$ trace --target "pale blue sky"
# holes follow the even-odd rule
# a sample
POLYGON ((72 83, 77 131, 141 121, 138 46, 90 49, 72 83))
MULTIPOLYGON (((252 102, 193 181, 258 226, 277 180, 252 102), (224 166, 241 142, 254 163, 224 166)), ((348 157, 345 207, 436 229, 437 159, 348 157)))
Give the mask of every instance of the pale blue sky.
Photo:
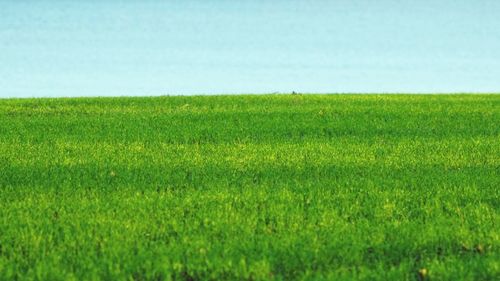
POLYGON ((244 93, 301 92, 500 92, 500 0, 483 0, 399 1, 394 0, 362 1, 99 1, 17 1, 0 0, 0 97, 83 96, 244 93))

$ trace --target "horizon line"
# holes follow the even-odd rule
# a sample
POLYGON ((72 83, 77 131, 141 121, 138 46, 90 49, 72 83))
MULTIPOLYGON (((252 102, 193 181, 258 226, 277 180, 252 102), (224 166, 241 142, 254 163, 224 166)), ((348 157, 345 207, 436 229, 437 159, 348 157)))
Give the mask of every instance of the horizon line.
POLYGON ((206 97, 229 96, 253 96, 276 95, 352 95, 408 95, 412 96, 425 95, 500 95, 500 92, 297 92, 293 91, 291 92, 272 92, 250 93, 240 92, 242 93, 218 93, 214 94, 206 93, 173 93, 163 94, 141 95, 95 95, 61 96, 6 96, 0 97, 0 100, 31 99, 74 99, 97 98, 147 98, 170 97, 206 97))

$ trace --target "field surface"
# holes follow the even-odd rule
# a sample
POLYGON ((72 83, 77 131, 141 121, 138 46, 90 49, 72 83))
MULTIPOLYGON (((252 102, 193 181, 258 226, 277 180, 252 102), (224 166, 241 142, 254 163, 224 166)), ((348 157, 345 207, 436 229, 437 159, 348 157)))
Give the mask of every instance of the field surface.
POLYGON ((133 98, 12 99, 0 100, 0 280, 411 280, 498 280, 500 271, 500 95, 265 95, 133 98))

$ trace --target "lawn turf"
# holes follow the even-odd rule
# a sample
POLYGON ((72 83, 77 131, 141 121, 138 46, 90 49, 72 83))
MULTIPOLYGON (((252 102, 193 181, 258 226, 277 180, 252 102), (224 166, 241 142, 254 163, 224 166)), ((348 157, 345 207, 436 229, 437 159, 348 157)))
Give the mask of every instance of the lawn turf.
POLYGON ((228 96, 20 99, 0 99, 0 280, 393 280, 495 280, 500 274, 500 95, 238 95, 228 96))

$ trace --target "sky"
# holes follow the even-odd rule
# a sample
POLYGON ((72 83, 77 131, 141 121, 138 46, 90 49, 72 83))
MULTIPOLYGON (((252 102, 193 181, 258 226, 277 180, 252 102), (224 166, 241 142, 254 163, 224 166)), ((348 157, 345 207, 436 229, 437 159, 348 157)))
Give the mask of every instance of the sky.
POLYGON ((398 1, 394 0, 310 1, 291 0, 287 1, 209 1, 128 1, 0 0, 0 97, 140 96, 193 94, 286 93, 290 92, 323 93, 403 93, 500 92, 500 0, 482 0, 398 1))

